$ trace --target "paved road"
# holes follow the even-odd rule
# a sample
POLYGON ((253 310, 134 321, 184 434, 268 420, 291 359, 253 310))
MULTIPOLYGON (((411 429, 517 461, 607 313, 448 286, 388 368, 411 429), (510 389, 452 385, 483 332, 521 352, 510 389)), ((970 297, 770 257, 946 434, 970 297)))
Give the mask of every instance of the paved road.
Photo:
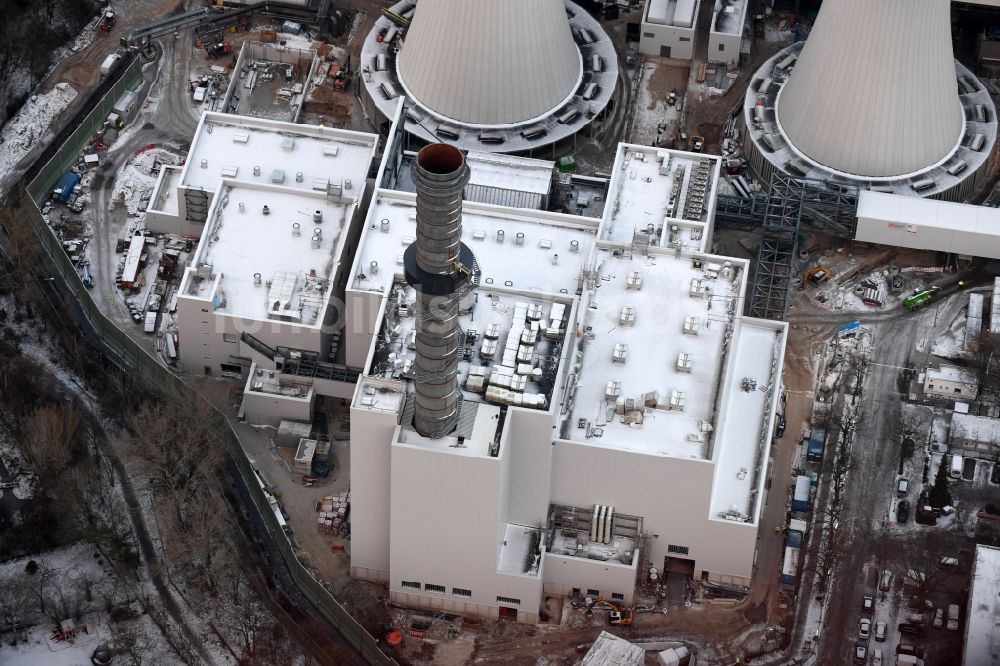
POLYGON ((915 350, 918 340, 932 341, 946 330, 956 314, 968 302, 964 294, 956 294, 917 313, 897 312, 895 317, 882 318, 873 322, 875 354, 863 387, 857 432, 851 453, 852 465, 849 475, 842 528, 850 529, 853 536, 850 547, 836 570, 834 583, 828 596, 825 620, 825 638, 820 647, 821 663, 835 663, 838 658, 847 659, 856 640, 862 597, 866 594, 876 594, 875 585, 878 566, 876 547, 883 525, 889 525, 900 447, 897 426, 901 419, 900 368, 912 364, 920 368, 926 360, 926 353, 915 350))

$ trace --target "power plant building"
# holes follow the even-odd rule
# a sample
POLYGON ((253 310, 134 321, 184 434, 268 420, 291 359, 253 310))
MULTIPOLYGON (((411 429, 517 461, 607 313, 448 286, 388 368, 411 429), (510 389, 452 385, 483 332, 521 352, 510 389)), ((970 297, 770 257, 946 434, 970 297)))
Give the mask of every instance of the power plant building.
POLYGON ((615 92, 619 65, 613 43, 595 19, 569 0, 481 0, 473 4, 460 0, 403 0, 380 17, 364 43, 361 57, 362 101, 369 118, 392 119, 400 96, 408 98, 404 129, 420 143, 445 142, 466 150, 517 153, 527 153, 573 137, 599 118, 615 92))
POLYGON ((926 0, 888 0, 876 3, 857 0, 823 4, 809 39, 780 51, 759 69, 746 92, 742 118, 743 144, 755 177, 765 184, 775 172, 890 193, 963 201, 983 182, 997 132, 996 111, 988 91, 968 69, 953 59, 949 3, 926 0))
MULTIPOLYGON (((602 220, 464 201, 458 237, 473 261, 475 288, 456 288, 458 334, 448 360, 428 367, 421 359, 422 328, 452 307, 442 304, 435 315, 422 314, 421 287, 410 278, 409 249, 423 237, 420 195, 384 187, 375 192, 346 293, 349 330, 345 338, 347 360, 363 366, 351 407, 352 575, 388 584, 392 601, 414 607, 534 622, 544 594, 569 595, 583 590, 628 604, 650 569, 680 571, 707 580, 747 585, 751 578, 787 325, 742 317, 748 262, 709 255, 718 157, 623 144, 619 148, 602 220), (453 374, 459 387, 454 429, 440 437, 420 432, 420 384, 453 374)), ((394 158, 394 146, 383 166, 382 185, 404 180, 407 162, 394 158)))
POLYGON ((639 50, 643 55, 691 60, 694 56, 695 33, 701 0, 647 0, 644 8, 640 25, 641 32, 639 50))
MULTIPOLYGON (((487 617, 537 621, 544 594, 570 595, 585 590, 628 604, 651 571, 674 571, 709 581, 749 585, 755 557, 774 415, 778 403, 787 324, 742 316, 749 262, 710 254, 720 157, 620 144, 600 218, 545 211, 554 170, 551 162, 476 152, 467 156, 448 146, 433 144, 417 155, 405 151, 400 104, 372 187, 367 178, 375 137, 338 136, 329 142, 319 128, 300 127, 293 150, 321 151, 356 138, 364 149, 356 154, 339 147, 344 161, 308 176, 353 180, 351 190, 271 182, 265 177, 282 150, 249 159, 220 150, 235 141, 227 128, 210 132, 220 152, 201 170, 198 160, 208 131, 196 137, 187 169, 211 172, 211 163, 239 165, 235 175, 173 177, 212 192, 204 231, 177 298, 176 327, 185 372, 227 373, 245 379, 242 415, 251 424, 278 426, 283 419, 309 422, 320 398, 350 401, 351 575, 387 584, 394 602, 487 617)), ((246 145, 265 144, 252 130, 246 145)))

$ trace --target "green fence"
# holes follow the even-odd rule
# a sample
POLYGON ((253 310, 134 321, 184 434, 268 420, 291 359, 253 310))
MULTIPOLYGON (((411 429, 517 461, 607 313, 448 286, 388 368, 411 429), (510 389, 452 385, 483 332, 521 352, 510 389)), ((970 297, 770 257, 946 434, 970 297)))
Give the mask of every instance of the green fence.
POLYGON ((27 186, 33 200, 37 203, 45 199, 60 177, 75 164, 88 141, 92 138, 111 113, 114 105, 126 91, 136 89, 142 78, 141 70, 143 62, 142 57, 134 57, 122 73, 117 81, 98 101, 92 110, 75 129, 27 186))
MULTIPOLYGON (((158 393, 186 408, 198 401, 208 407, 208 427, 224 446, 226 451, 236 463, 244 482, 268 531, 266 537, 277 547, 296 587, 359 653, 369 664, 391 666, 398 663, 381 651, 375 638, 365 630, 333 596, 330 592, 301 565, 257 481, 253 470, 226 416, 165 367, 103 314, 84 285, 75 267, 45 223, 37 206, 30 198, 28 188, 21 184, 19 218, 29 223, 38 243, 46 251, 44 257, 51 260, 51 268, 60 274, 106 351, 126 369, 134 373, 158 393)), ((49 188, 42 188, 44 194, 49 188)))

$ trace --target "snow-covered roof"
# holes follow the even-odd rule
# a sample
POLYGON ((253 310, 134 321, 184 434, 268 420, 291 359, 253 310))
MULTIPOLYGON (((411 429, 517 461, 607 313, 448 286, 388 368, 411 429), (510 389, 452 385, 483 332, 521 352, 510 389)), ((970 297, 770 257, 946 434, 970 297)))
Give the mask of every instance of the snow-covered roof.
MULTIPOLYGON (((493 286, 557 293, 574 291, 577 277, 595 242, 597 221, 564 214, 506 208, 466 202, 463 211, 463 241, 473 252, 482 271, 481 287, 493 286)), ((356 257, 352 281, 348 284, 352 289, 385 291, 395 278, 402 277, 402 258, 404 250, 416 237, 415 194, 380 190, 372 203, 356 257), (377 262, 377 272, 372 272, 372 262, 377 262)))
POLYGON ((962 666, 982 666, 1000 664, 1000 633, 996 630, 1000 619, 1000 549, 982 545, 977 545, 972 581, 965 627, 965 647, 962 666))
POLYGON ((551 161, 476 151, 469 151, 466 156, 466 160, 470 167, 470 178, 469 185, 475 185, 524 192, 547 196, 551 188, 555 163, 551 161))
POLYGON ((222 178, 226 177, 257 183, 278 183, 301 190, 326 189, 326 183, 342 183, 347 190, 348 180, 355 191, 363 191, 378 140, 376 135, 352 131, 210 112, 201 117, 181 178, 180 186, 216 191, 222 178))
POLYGON ((619 144, 609 186, 601 239, 621 243, 633 244, 637 233, 652 231, 652 244, 698 251, 705 250, 714 213, 720 159, 716 156, 627 144, 619 144))
POLYGON ((713 20, 711 31, 724 34, 737 35, 741 34, 744 26, 747 7, 747 0, 715 0, 715 4, 713 20))
POLYGON ((926 377, 927 381, 943 381, 972 384, 976 384, 976 378, 973 372, 958 366, 944 364, 937 368, 931 367, 926 368, 926 377))
POLYGON ((533 544, 537 547, 541 538, 541 532, 539 528, 513 524, 507 524, 505 530, 498 563, 498 573, 510 575, 521 575, 537 577, 540 570, 540 563, 534 563, 533 556, 529 556, 533 544))
POLYGON ((974 442, 990 443, 1000 445, 1000 419, 955 412, 952 417, 951 428, 951 440, 970 440, 974 442))
POLYGON ((333 288, 333 276, 342 250, 343 234, 354 214, 356 203, 353 199, 329 198, 325 192, 309 192, 281 186, 257 184, 225 179, 209 213, 206 229, 183 279, 179 294, 211 300, 213 310, 248 319, 286 321, 307 326, 320 326, 333 288), (320 231, 320 239, 315 238, 316 229, 320 231), (314 221, 318 213, 322 221, 314 221))
POLYGON ((645 650, 641 647, 633 644, 606 631, 602 631, 584 657, 581 666, 642 666, 645 658, 645 650))
POLYGON ((672 253, 628 256, 619 249, 598 250, 581 307, 585 339, 568 434, 573 441, 649 454, 708 459, 726 342, 733 325, 733 312, 742 309, 742 288, 745 282, 746 262, 721 258, 674 257, 672 253), (641 423, 627 422, 631 410, 643 411, 647 407, 641 423), (628 401, 637 406, 629 410, 628 401))
POLYGON ((693 28, 697 17, 697 9, 699 5, 699 0, 648 0, 644 21, 649 23, 682 28, 693 28))

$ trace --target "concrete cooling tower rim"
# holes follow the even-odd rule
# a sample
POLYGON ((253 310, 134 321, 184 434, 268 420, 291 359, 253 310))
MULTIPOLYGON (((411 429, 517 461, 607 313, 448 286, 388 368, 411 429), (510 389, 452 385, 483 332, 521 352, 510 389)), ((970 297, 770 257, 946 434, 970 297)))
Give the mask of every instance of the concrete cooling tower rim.
POLYGON ((854 174, 832 168, 817 161, 797 148, 789 139, 781 124, 780 99, 782 88, 794 67, 784 70, 776 66, 791 56, 797 56, 804 44, 800 42, 781 50, 762 65, 755 73, 745 94, 741 120, 744 133, 743 146, 754 178, 766 188, 772 174, 779 172, 796 178, 827 181, 832 185, 841 185, 911 196, 931 197, 954 201, 966 201, 983 182, 998 133, 997 112, 989 92, 965 66, 955 60, 956 79, 959 83, 959 102, 962 108, 962 127, 953 147, 944 157, 918 170, 894 176, 873 177, 854 174), (976 106, 982 107, 985 117, 983 123, 976 120, 976 106), (975 151, 972 145, 979 135, 983 144, 975 151), (974 83, 975 90, 968 90, 962 82, 974 83))
MULTIPOLYGON (((394 118, 400 98, 406 97, 406 111, 403 119, 405 130, 413 136, 428 143, 445 142, 461 149, 505 153, 525 153, 572 137, 586 128, 595 117, 606 109, 614 94, 618 81, 619 63, 614 44, 599 22, 571 0, 564 1, 576 50, 577 65, 576 80, 568 95, 546 112, 524 121, 508 124, 478 124, 460 121, 426 106, 408 87, 399 72, 399 61, 394 45, 378 41, 381 34, 398 26, 385 16, 380 17, 365 39, 358 68, 365 98, 363 102, 369 115, 376 110, 383 121, 394 118), (585 30, 593 37, 593 42, 585 44, 581 37, 581 30, 585 30), (378 70, 379 57, 385 61, 386 70, 378 70), (588 100, 584 96, 591 84, 595 85, 588 100), (594 69, 595 58, 601 64, 599 70, 594 69)), ((404 0, 392 6, 391 11, 400 15, 407 13, 417 4, 412 0, 404 0)))

